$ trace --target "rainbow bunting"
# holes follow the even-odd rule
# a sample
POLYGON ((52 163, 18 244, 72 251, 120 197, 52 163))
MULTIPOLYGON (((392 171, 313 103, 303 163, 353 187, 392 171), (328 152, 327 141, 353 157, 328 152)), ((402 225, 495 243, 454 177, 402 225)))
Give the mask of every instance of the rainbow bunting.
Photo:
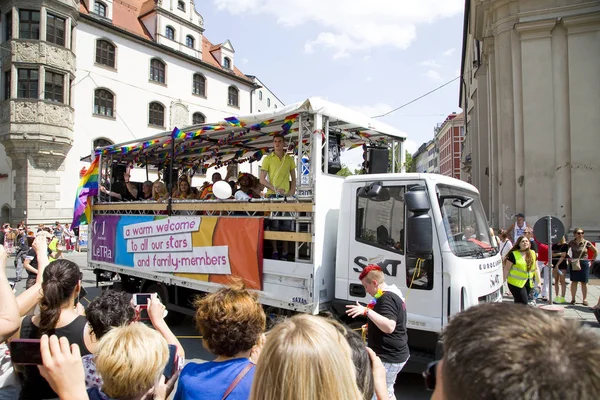
POLYGON ((291 114, 293 115, 286 116, 284 120, 284 124, 282 125, 283 133, 283 134, 287 133, 295 122, 299 115, 300 114, 291 114))
POLYGON ((240 121, 239 121, 237 117, 233 116, 234 117, 229 117, 225 118, 225 122, 226 120, 231 126, 238 127, 242 127, 246 125, 240 121))
POLYGON ((92 163, 85 174, 81 179, 77 192, 74 208, 74 214, 72 223, 72 227, 76 227, 82 224, 89 224, 91 221, 92 210, 91 209, 91 202, 90 198, 98 194, 99 186, 99 157, 97 156, 92 163))
POLYGON ((251 125, 250 128, 252 130, 261 130, 261 128, 263 128, 267 126, 274 121, 274 119, 270 119, 260 123, 251 125))
POLYGON ((187 135, 185 135, 187 134, 179 129, 180 128, 175 127, 173 130, 172 135, 171 135, 173 139, 185 139, 187 135))

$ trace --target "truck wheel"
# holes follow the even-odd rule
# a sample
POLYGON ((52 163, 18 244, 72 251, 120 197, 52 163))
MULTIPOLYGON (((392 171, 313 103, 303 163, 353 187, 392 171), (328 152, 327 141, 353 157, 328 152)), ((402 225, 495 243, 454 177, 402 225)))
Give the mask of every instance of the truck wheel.
MULTIPOLYGON (((156 293, 161 302, 167 307, 169 301, 167 288, 163 285, 156 283, 154 283, 146 287, 148 288, 144 289, 144 293, 156 293)), ((170 326, 176 325, 183 320, 183 314, 178 313, 172 310, 168 310, 168 313, 164 321, 170 326)))

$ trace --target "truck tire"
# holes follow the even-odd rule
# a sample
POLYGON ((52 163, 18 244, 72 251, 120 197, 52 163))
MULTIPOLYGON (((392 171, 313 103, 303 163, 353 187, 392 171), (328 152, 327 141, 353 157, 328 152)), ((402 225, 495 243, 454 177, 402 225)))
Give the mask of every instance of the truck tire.
MULTIPOLYGON (((161 302, 168 308, 169 299, 168 294, 168 290, 164 285, 157 283, 152 283, 144 289, 144 293, 156 293, 161 302)), ((168 313, 165 319, 166 325, 172 326, 176 325, 181 322, 184 318, 183 314, 181 314, 172 310, 168 310, 168 313)))

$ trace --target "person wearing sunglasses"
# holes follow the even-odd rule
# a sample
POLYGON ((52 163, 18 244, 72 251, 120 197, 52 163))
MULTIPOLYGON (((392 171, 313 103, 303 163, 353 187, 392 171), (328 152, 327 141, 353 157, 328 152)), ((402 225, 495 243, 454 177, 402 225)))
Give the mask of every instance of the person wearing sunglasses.
POLYGON ((567 399, 590 400, 600 398, 600 343, 594 329, 583 326, 577 321, 554 316, 536 308, 510 303, 486 303, 470 308, 452 318, 442 333, 444 355, 442 359, 431 363, 423 374, 427 390, 433 391, 432 400, 485 400, 508 399, 567 399))
POLYGON ((582 290, 582 303, 584 306, 588 306, 587 297, 587 284, 589 280, 590 268, 590 263, 588 259, 588 250, 592 250, 594 260, 599 253, 593 244, 584 238, 584 230, 580 228, 577 228, 573 230, 575 238, 568 243, 571 251, 572 259, 570 266, 571 292, 571 305, 576 305, 576 296, 578 284, 580 281, 582 290))

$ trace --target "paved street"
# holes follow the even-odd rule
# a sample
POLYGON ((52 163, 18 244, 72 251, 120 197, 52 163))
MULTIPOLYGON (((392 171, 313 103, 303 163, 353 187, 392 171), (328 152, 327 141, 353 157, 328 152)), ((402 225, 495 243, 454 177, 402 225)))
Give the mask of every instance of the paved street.
MULTIPOLYGON (((191 317, 186 317, 177 325, 171 328, 184 346, 188 360, 198 362, 210 360, 214 357, 203 348, 199 334, 195 330, 193 321, 191 317)), ((396 395, 398 399, 429 399, 430 393, 425 390, 422 377, 418 374, 401 374, 396 384, 396 395)), ((84 300, 84 305, 99 294, 101 289, 95 287, 95 277, 87 267, 87 253, 72 253, 66 257, 76 262, 84 271, 83 277, 84 287, 88 290, 88 295, 84 300)), ((566 305, 556 306, 563 311, 564 317, 577 319, 589 326, 596 328, 600 327, 589 307, 581 305, 580 291, 576 306, 566 305)), ((588 300, 590 305, 596 304, 600 295, 600 280, 592 279, 588 288, 588 300)), ((8 263, 7 274, 9 279, 15 276, 12 257, 8 263)), ((24 291, 25 279, 17 284, 17 293, 24 291)), ((512 301, 511 298, 506 297, 504 301, 512 301)), ((569 286, 566 293, 570 293, 569 286)))

